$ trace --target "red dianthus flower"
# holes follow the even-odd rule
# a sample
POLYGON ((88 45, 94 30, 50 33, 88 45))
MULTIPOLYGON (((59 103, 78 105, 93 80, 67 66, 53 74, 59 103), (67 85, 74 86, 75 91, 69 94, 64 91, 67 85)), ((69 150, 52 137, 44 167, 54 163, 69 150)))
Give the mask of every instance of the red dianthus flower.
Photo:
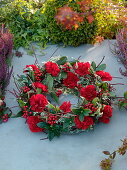
POLYGON ((48 104, 47 98, 43 95, 41 94, 34 94, 36 95, 32 95, 30 98, 31 111, 32 110, 35 112, 42 112, 47 104, 48 104))
POLYGON ((81 96, 83 96, 86 100, 91 101, 96 97, 97 97, 97 93, 96 89, 94 85, 88 85, 88 86, 81 88, 80 92, 81 96))
POLYGON ((90 128, 88 127, 94 124, 93 118, 89 116, 85 116, 83 121, 80 121, 79 117, 77 117, 79 116, 75 117, 74 121, 76 125, 77 128, 79 129, 83 129, 84 130, 90 128))
POLYGON ((45 62, 45 66, 47 73, 50 73, 51 75, 57 77, 55 76, 59 76, 58 75, 60 71, 60 70, 57 64, 50 61, 49 60, 46 64, 45 62))
POLYGON ((38 123, 43 121, 36 116, 29 116, 27 119, 27 123, 29 127, 29 129, 33 132, 40 132, 44 130, 44 129, 41 128, 37 126, 37 122, 38 123))
POLYGON ((105 123, 109 123, 110 121, 111 116, 112 118, 112 107, 110 105, 106 105, 103 110, 103 114, 102 117, 99 118, 99 121, 105 123))
POLYGON ((48 92, 48 90, 47 86, 39 82, 35 82, 31 84, 36 88, 40 88, 43 92, 48 92))
POLYGON ((101 71, 97 71, 96 74, 101 77, 101 80, 104 81, 111 81, 112 80, 112 76, 107 72, 101 71))
POLYGON ((65 112, 66 113, 71 112, 71 105, 70 101, 68 102, 65 101, 65 103, 64 101, 60 107, 59 106, 60 110, 61 110, 65 112))
POLYGON ((35 71, 39 69, 36 65, 26 65, 26 68, 32 68, 33 71, 35 71))
POLYGON ((86 75, 90 73, 89 71, 90 67, 90 63, 89 62, 83 63, 85 62, 79 62, 74 65, 75 72, 81 76, 82 76, 86 75))
POLYGON ((77 75, 73 74, 75 73, 69 72, 67 74, 67 78, 63 80, 63 84, 68 87, 73 89, 73 88, 77 87, 77 82, 79 81, 79 77, 78 79, 77 75))

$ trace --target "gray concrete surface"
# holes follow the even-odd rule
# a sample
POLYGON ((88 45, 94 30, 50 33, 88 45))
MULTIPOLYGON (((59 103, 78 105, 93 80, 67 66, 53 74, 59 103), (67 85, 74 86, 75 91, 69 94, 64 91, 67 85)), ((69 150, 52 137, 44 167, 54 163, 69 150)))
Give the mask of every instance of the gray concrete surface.
MULTIPOLYGON (((63 135, 59 138, 55 138, 54 140, 50 142, 46 140, 41 141, 40 139, 46 137, 43 133, 31 133, 27 127, 23 118, 12 119, 7 123, 0 125, 0 170, 100 170, 99 163, 105 156, 102 153, 103 150, 110 150, 112 151, 122 144, 119 140, 127 136, 127 111, 120 111, 114 107, 113 116, 110 124, 100 124, 95 127, 95 130, 88 133, 84 133, 75 135, 63 135)), ((114 76, 122 77, 124 79, 115 79, 111 82, 116 83, 125 83, 125 86, 115 86, 117 90, 117 95, 121 97, 123 93, 127 88, 127 78, 123 77, 119 72, 119 67, 123 68, 121 64, 117 62, 117 59, 113 55, 110 50, 108 41, 106 39, 101 46, 97 45, 96 46, 88 45, 82 45, 76 48, 72 47, 62 48, 61 46, 54 55, 66 55, 70 58, 71 57, 77 58, 81 55, 81 61, 94 61, 98 64, 105 55, 105 61, 103 62, 107 64, 107 70, 114 76)), ((27 55, 23 49, 19 49, 25 54, 20 58, 14 57, 13 60, 14 71, 14 75, 22 74, 22 71, 26 64, 33 64, 35 60, 34 57, 27 55)), ((50 57, 58 46, 52 45, 45 49, 46 55, 42 56, 38 50, 36 52, 39 62, 48 61, 50 57)), ((127 156, 123 157, 117 157, 112 169, 113 170, 127 170, 127 156)), ((7 96, 7 103, 10 107, 17 106, 16 99, 8 91, 7 96)), ((11 90, 14 88, 13 80, 12 78, 8 89, 11 90)), ((19 108, 13 108, 13 113, 16 113, 19 108)), ((109 41, 113 43, 115 41, 109 41)))

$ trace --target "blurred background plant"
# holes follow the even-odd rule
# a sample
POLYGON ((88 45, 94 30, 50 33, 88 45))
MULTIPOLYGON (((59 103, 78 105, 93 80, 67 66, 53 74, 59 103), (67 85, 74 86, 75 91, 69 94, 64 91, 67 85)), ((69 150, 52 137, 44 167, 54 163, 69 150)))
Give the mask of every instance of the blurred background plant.
POLYGON ((9 83, 10 78, 12 71, 12 67, 10 70, 9 66, 9 63, 12 56, 13 41, 12 40, 13 36, 12 38, 12 34, 10 34, 8 30, 4 28, 4 25, 2 25, 2 28, 0 30, 0 94, 2 94, 3 96, 5 89, 9 83))
POLYGON ((83 43, 93 43, 100 42, 104 39, 111 38, 109 39, 115 38, 115 35, 118 29, 124 27, 122 21, 126 16, 127 10, 124 6, 123 0, 88 0, 60 0, 62 1, 54 0, 14 0, 9 3, 5 3, 1 9, 0 18, 0 24, 5 23, 6 25, 14 35, 14 47, 18 48, 21 46, 28 48, 32 42, 41 42, 41 48, 45 47, 48 42, 56 43, 60 43, 62 42, 65 46, 70 45, 77 46, 83 43), (68 28, 64 25, 69 25, 69 28, 68 28))
POLYGON ((0 29, 0 123, 8 121, 8 119, 11 115, 11 112, 9 108, 5 106, 7 105, 6 104, 4 100, 5 92, 6 88, 8 85, 10 81, 10 79, 12 72, 13 68, 10 68, 9 66, 10 60, 12 57, 12 53, 13 43, 12 38, 13 38, 12 34, 10 34, 8 30, 4 28, 4 25, 2 25, 2 27, 0 29))

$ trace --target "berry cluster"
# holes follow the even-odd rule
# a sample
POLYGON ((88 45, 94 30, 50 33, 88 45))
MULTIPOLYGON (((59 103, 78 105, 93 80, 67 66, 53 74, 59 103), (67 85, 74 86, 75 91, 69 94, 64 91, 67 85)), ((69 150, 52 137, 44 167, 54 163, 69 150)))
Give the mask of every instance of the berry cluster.
POLYGON ((2 117, 2 121, 5 122, 7 122, 9 117, 8 114, 4 114, 2 117))
POLYGON ((23 87, 22 88, 23 92, 26 93, 30 91, 30 88, 26 86, 25 86, 23 87))
POLYGON ((96 109, 92 103, 89 103, 85 105, 84 106, 85 109, 90 109, 91 110, 91 114, 96 112, 97 111, 97 107, 96 109))
POLYGON ((22 117, 27 119, 28 117, 32 115, 32 112, 30 112, 27 110, 28 106, 24 106, 23 109, 23 116, 22 117))
POLYGON ((57 117, 56 115, 51 115, 51 113, 48 117, 48 119, 47 123, 51 125, 54 125, 56 123, 57 117))
POLYGON ((57 89, 56 96, 60 97, 59 96, 64 92, 61 92, 63 91, 59 89, 58 91, 57 89))
POLYGON ((38 69, 36 70, 35 70, 34 74, 35 78, 37 81, 41 81, 41 78, 40 78, 42 75, 41 71, 38 69))

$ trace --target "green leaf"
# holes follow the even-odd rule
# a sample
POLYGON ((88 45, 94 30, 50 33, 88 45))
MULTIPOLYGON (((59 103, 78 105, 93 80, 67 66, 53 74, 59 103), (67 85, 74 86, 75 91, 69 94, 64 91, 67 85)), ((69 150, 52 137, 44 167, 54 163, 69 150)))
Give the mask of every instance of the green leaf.
POLYGON ((37 94, 41 94, 42 90, 43 89, 37 88, 36 91, 37 89, 37 94))
POLYGON ((34 81, 35 80, 34 73, 33 71, 30 71, 29 74, 32 80, 34 81))
POLYGON ((127 91, 125 92, 124 93, 124 98, 127 99, 127 91))
POLYGON ((65 79, 67 77, 67 73, 65 72, 61 72, 59 76, 59 79, 65 79))
POLYGON ((19 111, 16 115, 12 115, 11 118, 23 117, 22 116, 24 113, 21 111, 19 111))
POLYGON ((91 110, 89 109, 84 109, 82 113, 84 116, 88 116, 89 114, 90 112, 91 114, 91 110))
POLYGON ((39 122, 37 125, 38 127, 48 129, 48 124, 45 122, 39 122))
POLYGON ((96 69, 96 71, 99 71, 107 69, 106 68, 106 64, 103 64, 99 65, 96 69))
POLYGON ((49 131, 48 134, 48 139, 51 141, 55 136, 54 132, 53 131, 49 131))
POLYGON ((77 60, 73 60, 69 62, 72 66, 77 62, 79 61, 77 60))
POLYGON ((49 73, 47 76, 46 83, 48 87, 49 90, 52 90, 53 86, 53 78, 49 73))
POLYGON ((77 115, 81 114, 82 109, 80 108, 78 109, 72 109, 72 112, 77 115))
POLYGON ((97 97, 92 100, 92 104, 96 105, 97 103, 98 101, 99 103, 99 98, 97 97))
POLYGON ((79 116, 80 121, 83 121, 84 120, 84 116, 85 115, 81 114, 79 116))
POLYGON ((58 65, 62 65, 66 63, 67 62, 67 58, 68 57, 64 56, 62 57, 56 62, 58 65))
POLYGON ((51 97, 58 103, 59 103, 59 99, 54 92, 51 92, 51 97))
POLYGON ((20 107, 23 108, 21 107, 25 106, 26 103, 22 100, 20 98, 18 101, 20 107))
POLYGON ((91 65, 94 70, 96 70, 96 63, 93 61, 91 64, 91 65))
POLYGON ((72 119, 66 118, 63 123, 63 129, 66 129, 68 127, 70 127, 68 126, 72 123, 72 119))
POLYGON ((105 91, 108 90, 109 86, 108 88, 108 83, 106 82, 102 84, 102 87, 105 91))

